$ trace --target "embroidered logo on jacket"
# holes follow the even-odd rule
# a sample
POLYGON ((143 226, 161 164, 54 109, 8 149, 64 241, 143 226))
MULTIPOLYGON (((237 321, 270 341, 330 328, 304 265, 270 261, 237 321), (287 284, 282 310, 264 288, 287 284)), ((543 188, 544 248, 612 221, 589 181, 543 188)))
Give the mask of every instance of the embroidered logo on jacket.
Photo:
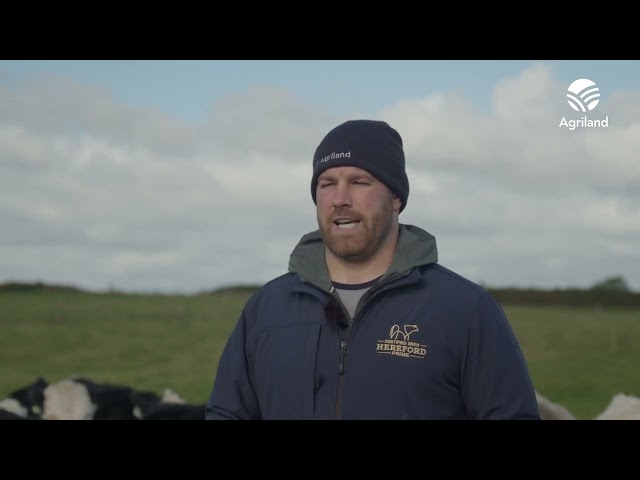
POLYGON ((377 353, 406 357, 423 358, 426 354, 426 345, 421 344, 416 342, 410 341, 410 336, 419 330, 417 325, 405 325, 401 328, 398 324, 391 326, 388 339, 378 340, 376 347, 377 353))

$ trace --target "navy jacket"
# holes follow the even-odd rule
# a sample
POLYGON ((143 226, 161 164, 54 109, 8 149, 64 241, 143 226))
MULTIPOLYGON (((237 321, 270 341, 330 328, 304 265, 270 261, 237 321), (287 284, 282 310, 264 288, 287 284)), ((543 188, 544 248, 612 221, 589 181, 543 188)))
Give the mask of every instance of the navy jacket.
POLYGON ((351 329, 342 329, 348 314, 333 291, 324 260, 324 247, 318 231, 303 236, 291 255, 288 272, 264 285, 248 300, 221 356, 206 411, 206 419, 540 419, 535 392, 525 359, 508 321, 498 303, 481 287, 438 264, 435 238, 426 231, 412 225, 401 225, 399 242, 393 261, 385 276, 361 298, 351 329))

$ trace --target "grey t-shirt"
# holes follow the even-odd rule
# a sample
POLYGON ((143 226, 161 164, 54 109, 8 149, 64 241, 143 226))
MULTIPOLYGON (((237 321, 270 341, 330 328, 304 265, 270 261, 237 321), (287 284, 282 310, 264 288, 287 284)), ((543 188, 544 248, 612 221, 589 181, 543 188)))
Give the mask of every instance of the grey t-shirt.
POLYGON ((366 291, 378 282, 381 276, 370 281, 360 284, 344 284, 336 282, 332 283, 341 300, 353 320, 353 318, 359 301, 366 291))

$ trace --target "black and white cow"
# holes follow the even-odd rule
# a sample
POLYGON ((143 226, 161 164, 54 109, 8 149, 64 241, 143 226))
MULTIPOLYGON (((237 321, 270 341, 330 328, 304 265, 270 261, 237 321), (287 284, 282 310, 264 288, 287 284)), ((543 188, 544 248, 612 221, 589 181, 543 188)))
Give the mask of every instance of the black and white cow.
POLYGON ((31 420, 36 419, 40 419, 42 414, 44 401, 44 391, 48 385, 47 381, 43 377, 38 377, 33 383, 10 393, 4 400, 0 401, 0 419, 27 419, 31 420))
POLYGON ((44 378, 38 378, 33 384, 15 391, 0 403, 0 419, 87 420, 204 420, 204 405, 190 405, 181 397, 170 389, 165 389, 162 395, 149 391, 138 391, 128 386, 109 383, 99 383, 84 377, 73 377, 49 384, 44 378))

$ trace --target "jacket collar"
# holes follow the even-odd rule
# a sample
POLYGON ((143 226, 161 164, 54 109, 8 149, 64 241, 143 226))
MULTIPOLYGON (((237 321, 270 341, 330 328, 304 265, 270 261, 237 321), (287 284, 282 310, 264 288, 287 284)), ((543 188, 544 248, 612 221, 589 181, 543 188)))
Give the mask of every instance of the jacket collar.
MULTIPOLYGON (((389 268, 380 280, 379 284, 392 282, 409 274, 413 268, 432 263, 436 263, 438 259, 436 241, 434 236, 421 228, 407 224, 399 224, 399 238, 395 253, 389 268)), ((332 284, 325 260, 325 246, 318 229, 303 235, 291 253, 288 266, 288 271, 297 275, 303 283, 310 284, 328 293, 331 288, 332 284)))

